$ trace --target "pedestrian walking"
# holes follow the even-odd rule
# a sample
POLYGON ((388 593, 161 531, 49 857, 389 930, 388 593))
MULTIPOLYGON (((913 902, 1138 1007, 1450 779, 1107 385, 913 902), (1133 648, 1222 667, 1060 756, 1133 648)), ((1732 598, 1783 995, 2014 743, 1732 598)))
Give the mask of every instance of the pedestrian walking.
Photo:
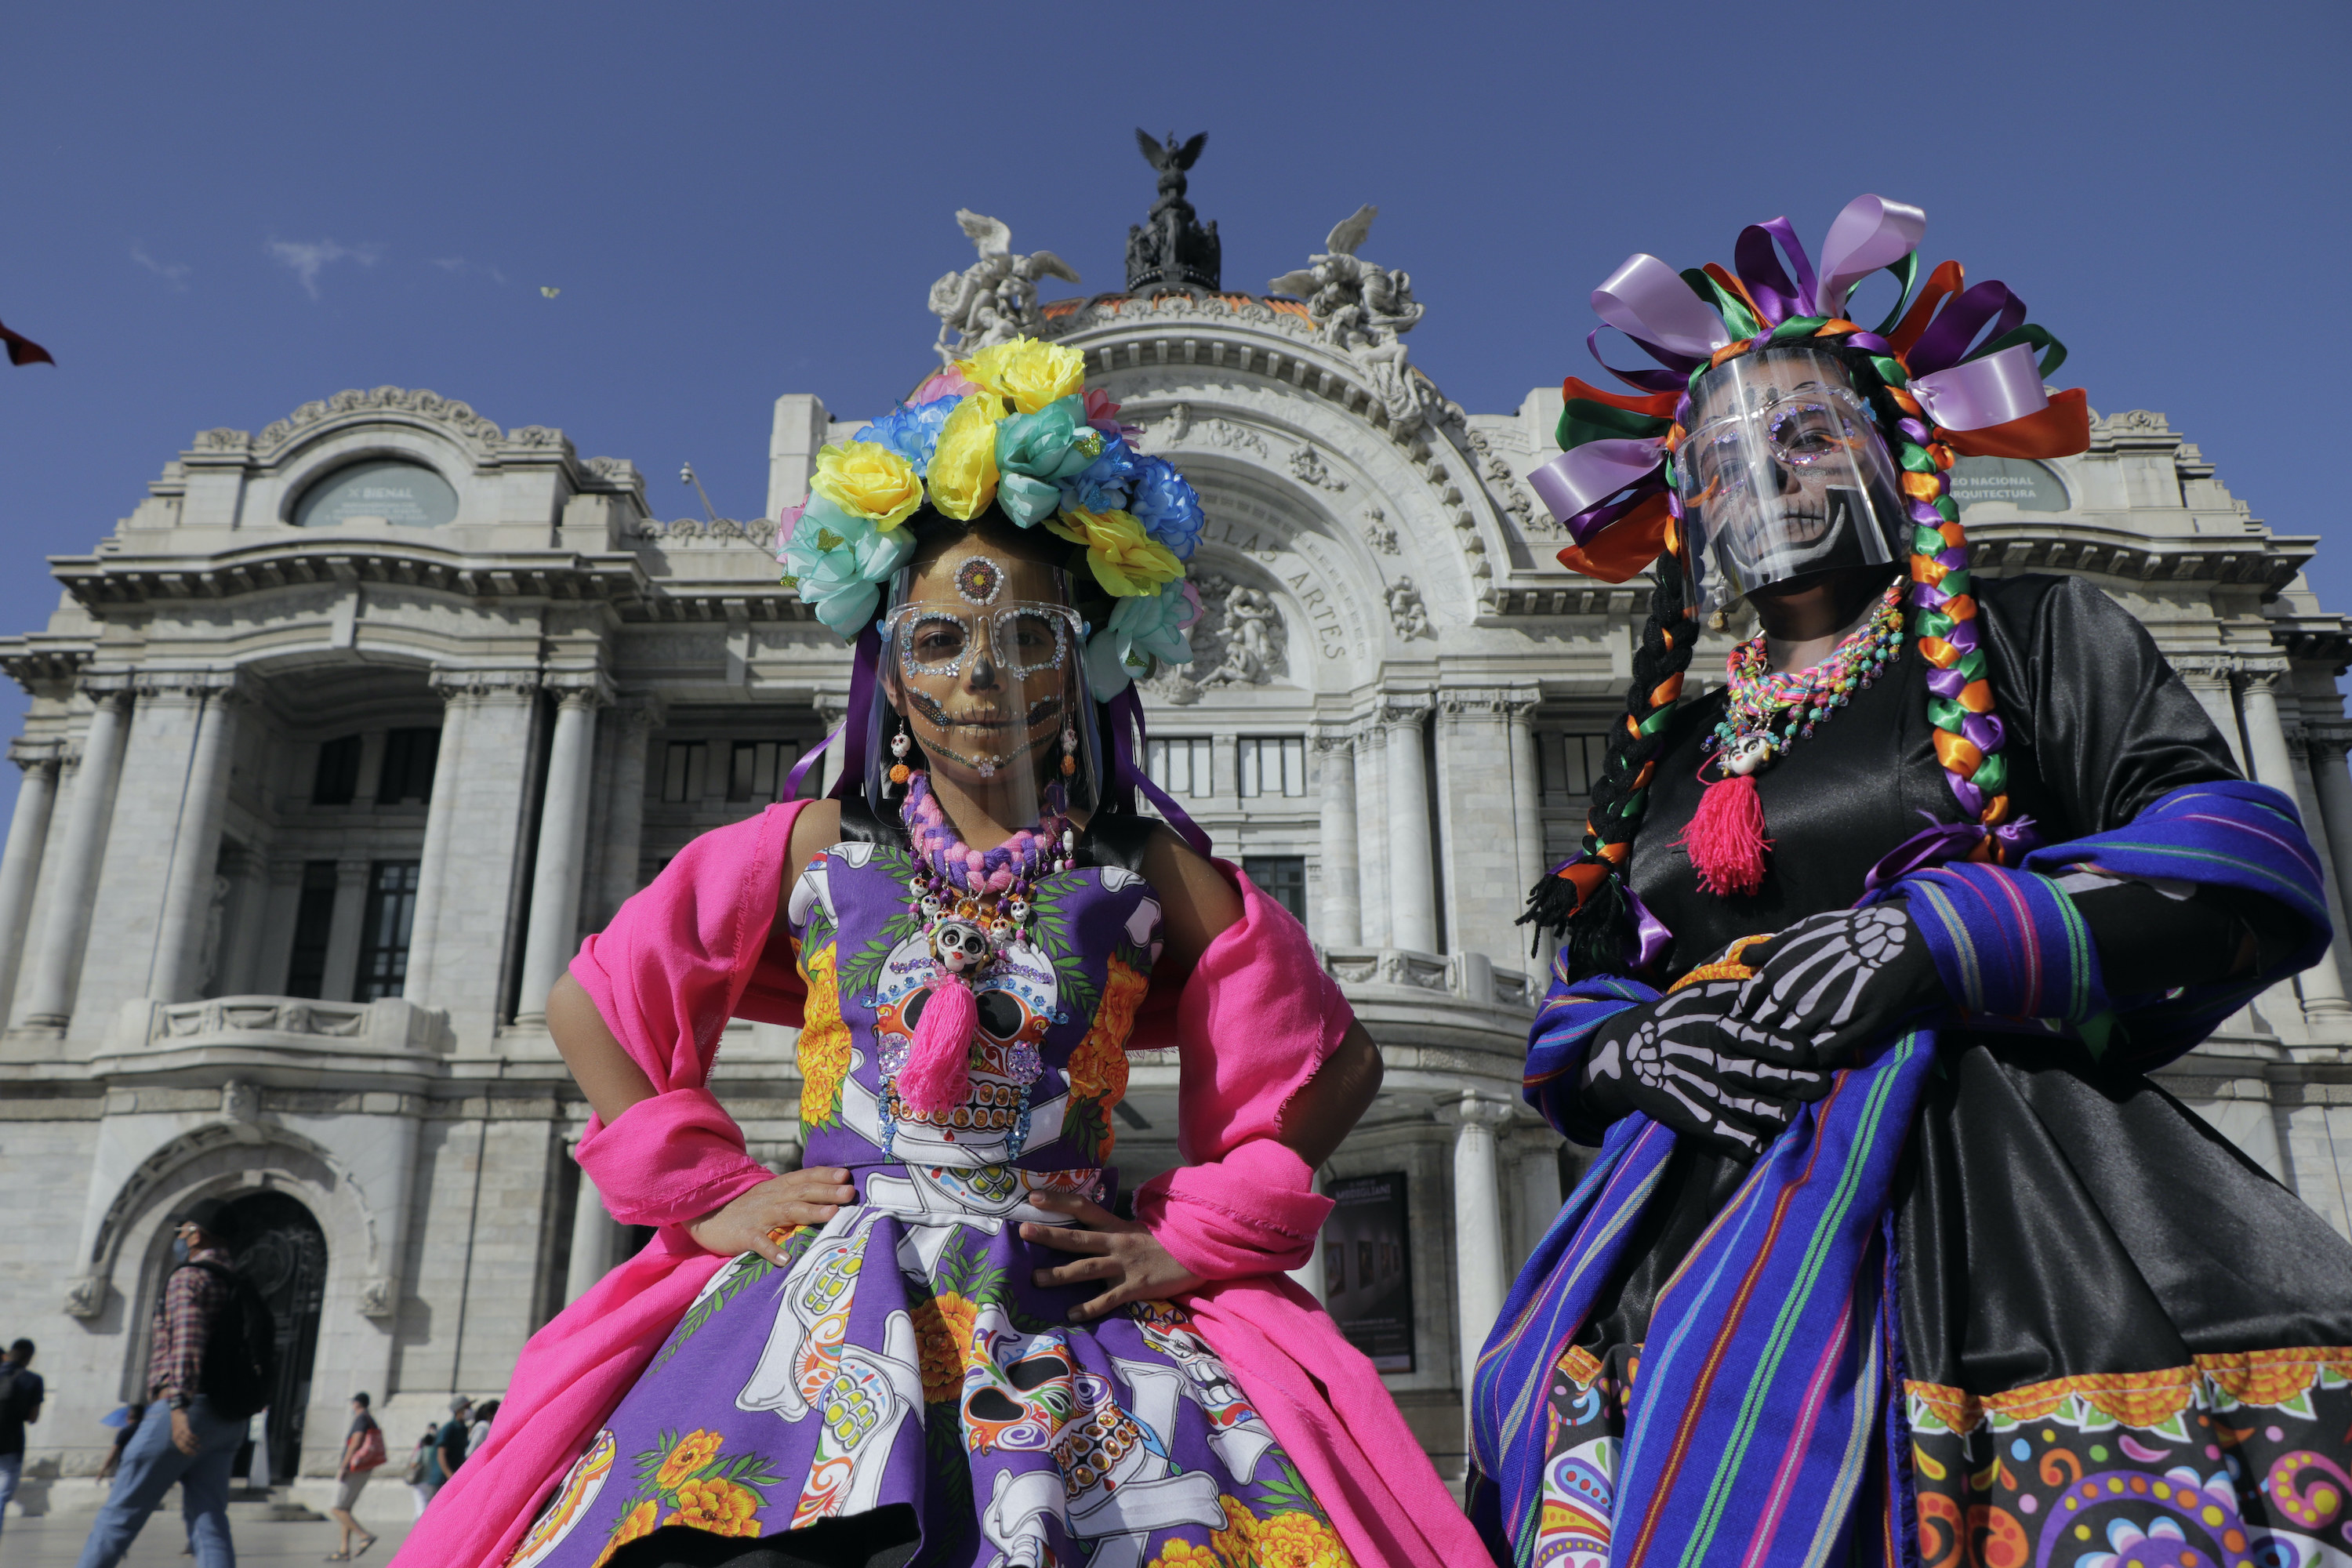
POLYGON ((325 1562, 347 1562, 366 1552, 379 1539, 358 1523, 352 1511, 357 1499, 376 1468, 385 1462, 387 1452, 382 1430, 370 1413, 370 1394, 360 1391, 350 1403, 353 1417, 337 1469, 338 1488, 329 1512, 341 1529, 340 1550, 324 1557, 325 1562), (353 1535, 361 1537, 357 1549, 353 1547, 353 1535))
POLYGON ((235 1555, 226 1510, 230 1468, 252 1415, 266 1404, 275 1375, 275 1327, 267 1305, 231 1263, 227 1247, 236 1238, 225 1202, 208 1198, 194 1205, 175 1230, 176 1264, 164 1281, 150 1331, 152 1351, 145 1385, 149 1402, 138 1427, 125 1446, 108 1500, 100 1509, 79 1561, 79 1568, 115 1568, 168 1489, 176 1482, 183 1489, 183 1510, 198 1568, 234 1568, 235 1555))
POLYGON ((465 1396, 457 1396, 450 1404, 450 1417, 436 1433, 428 1472, 433 1490, 437 1491, 456 1472, 464 1460, 470 1447, 470 1423, 472 1402, 465 1396))
POLYGON ((20 1481, 26 1447, 26 1426, 37 1422, 45 1393, 42 1378, 29 1368, 36 1348, 32 1340, 20 1338, 10 1346, 4 1360, 0 1360, 0 1521, 4 1521, 7 1505, 16 1491, 20 1481))
POLYGON ((433 1453, 438 1436, 439 1427, 427 1426, 415 1447, 404 1477, 415 1503, 415 1516, 420 1519, 438 1485, 431 1479, 433 1453))
POLYGON ((128 1405, 102 1420, 101 1424, 117 1427, 109 1451, 94 1479, 102 1485, 116 1474, 124 1447, 140 1426, 145 1408, 145 1401, 139 1401, 128 1405))

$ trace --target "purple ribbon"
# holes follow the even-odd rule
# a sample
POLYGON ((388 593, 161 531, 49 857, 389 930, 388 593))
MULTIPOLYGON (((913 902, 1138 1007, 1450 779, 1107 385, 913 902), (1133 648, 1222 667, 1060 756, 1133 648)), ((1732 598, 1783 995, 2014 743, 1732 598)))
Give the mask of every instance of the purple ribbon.
POLYGON ((785 799, 797 798, 803 780, 817 759, 830 748, 840 746, 844 764, 830 796, 847 799, 845 792, 864 788, 868 731, 871 727, 877 687, 880 646, 877 622, 868 622, 856 640, 851 685, 845 716, 819 744, 802 757, 788 773, 785 799))
POLYGON ((1633 341, 1663 363, 1674 368, 1660 370, 1624 370, 1609 364, 1599 351, 1598 341, 1601 329, 1593 329, 1587 335, 1588 350, 1596 363, 1623 384, 1649 393, 1686 391, 1688 374, 1701 361, 1688 358, 1637 338, 1633 341))
POLYGON ((1633 973, 1639 973, 1646 972, 1662 958, 1667 947, 1674 940, 1672 931, 1647 908, 1628 885, 1622 889, 1623 896, 1636 921, 1638 939, 1637 953, 1631 968, 1633 973))
POLYGON ((1925 232, 1926 215, 1920 207, 1864 194, 1849 204, 1833 222, 1824 240, 1821 275, 1813 294, 1813 314, 1832 318, 1842 317, 1851 288, 1873 272, 1895 264, 1916 250, 1925 232))
POLYGON ((1960 363, 1988 321, 1993 322, 1991 337, 1997 339, 2025 322, 2026 305, 2000 281, 1990 280, 1971 287, 1946 304, 1904 360, 1915 377, 1943 371, 1960 363))
POLYGON ((1164 792, 1160 789, 1137 764, 1136 753, 1149 736, 1139 693, 1131 683, 1106 706, 1111 731, 1112 763, 1111 785, 1114 794, 1130 786, 1138 790, 1194 851, 1205 858, 1212 855, 1212 838, 1164 792))
MULTIPOLYGON (((1528 475, 1528 485, 1558 522, 1566 525, 1658 469, 1664 452, 1664 437, 1608 438, 1585 443, 1537 468, 1528 475)), ((1575 534, 1579 547, 1601 524, 1587 523, 1588 532, 1575 534)))
POLYGON ((1732 340, 1717 313, 1697 296, 1675 270, 1655 257, 1639 252, 1629 258, 1591 295, 1592 306, 1601 319, 1647 347, 1660 347, 1689 359, 1694 366, 1732 340))
POLYGON ((2047 407, 2047 397, 2032 348, 2021 342, 1982 358, 1912 379, 1908 386, 1932 421, 1950 431, 1967 431, 1985 428, 2035 415, 2047 407))
POLYGON ((1864 893, 1875 892, 1907 875, 1966 857, 1990 836, 2003 846, 2002 863, 2013 865, 2038 844, 2041 838, 2032 817, 2020 817, 1990 829, 1980 823, 1949 824, 1936 822, 1928 813, 1921 812, 1932 825, 1904 841, 1878 861, 1865 878, 1864 893))
POLYGON ((1735 246, 1735 265, 1752 299, 1774 326, 1803 312, 1804 302, 1814 294, 1816 281, 1810 259, 1786 216, 1743 229, 1735 246), (1773 248, 1776 240, 1793 264, 1797 276, 1792 281, 1773 248))

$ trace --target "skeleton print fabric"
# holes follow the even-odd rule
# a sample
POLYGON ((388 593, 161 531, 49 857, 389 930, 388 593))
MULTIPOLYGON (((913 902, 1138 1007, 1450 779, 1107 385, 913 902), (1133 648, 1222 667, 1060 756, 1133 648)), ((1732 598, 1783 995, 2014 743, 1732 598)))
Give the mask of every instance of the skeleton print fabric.
POLYGON ((1827 1072, 1754 1059, 1727 1047, 1723 1030, 1743 988, 1738 980, 1697 983, 1650 1005, 1622 1011, 1599 1026, 1587 1059, 1586 1091, 1605 1106, 1616 1100, 1675 1129, 1753 1155, 1791 1119, 1796 1104, 1821 1098, 1830 1087, 1827 1072))
POLYGON ((1271 1434, 1180 1307, 1150 1302, 1079 1327, 1066 1314, 1097 1288, 1037 1289, 1032 1272, 1065 1256, 1019 1239, 1019 1222, 1061 1223, 1029 1201, 1042 1189, 1112 1199, 1110 1109, 1125 1091, 1125 1047, 1158 944, 1159 908, 1146 882, 1115 867, 1059 873, 1038 885, 1031 932, 983 981, 967 1105, 929 1120, 902 1108, 891 1086, 934 964, 907 901, 911 859, 892 847, 850 843, 817 858, 786 902, 809 992, 801 1050, 807 1162, 849 1166, 862 1201, 787 1243, 787 1268, 745 1254, 716 1276, 549 1503, 513 1562, 520 1568, 598 1568, 628 1542, 674 1525, 752 1542, 896 1504, 912 1507, 923 1535, 916 1563, 988 1568, 1203 1568, 1225 1562, 1349 1565, 1349 1555, 1271 1434))

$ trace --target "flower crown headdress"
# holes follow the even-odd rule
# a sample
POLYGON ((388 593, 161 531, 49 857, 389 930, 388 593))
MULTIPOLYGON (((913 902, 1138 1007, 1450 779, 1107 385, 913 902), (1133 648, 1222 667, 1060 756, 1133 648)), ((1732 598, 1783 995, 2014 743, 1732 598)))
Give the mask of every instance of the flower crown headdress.
POLYGON ((1191 661, 1186 632, 1201 613, 1197 593, 1185 579, 1204 521, 1197 492, 1167 460, 1134 451, 1114 405, 1100 391, 1085 389, 1083 353, 1024 337, 985 348, 926 381, 908 400, 843 444, 827 445, 816 454, 808 500, 779 520, 783 579, 836 634, 851 643, 873 621, 886 584, 915 551, 906 522, 926 501, 947 517, 969 521, 994 505, 1023 529, 1038 526, 1083 548, 1087 568, 1117 604, 1105 625, 1088 629, 1084 663, 1096 700, 1109 701, 1155 658, 1170 664, 1191 661))
POLYGON ((1596 328, 1586 340, 1595 360, 1636 395, 1607 392, 1570 375, 1558 437, 1563 454, 1529 474, 1529 485, 1572 539, 1558 556, 1569 568, 1613 584, 1668 555, 1684 569, 1662 579, 1635 659, 1627 708, 1593 793, 1581 850, 1537 885, 1523 920, 1568 937, 1561 962, 1580 973, 1648 967, 1671 938, 1622 884, 1651 780, 1700 626, 1685 590, 1691 563, 1672 469, 1697 385, 1714 367, 1767 346, 1807 340, 1844 351, 1897 464, 1911 526, 1909 630, 1927 665, 1935 749, 1965 823, 1932 827, 1889 856, 1910 868, 1945 858, 2013 860, 2033 843, 2030 822, 2011 813, 2004 742, 1979 634, 1965 536, 1946 474, 1958 456, 2049 458, 2080 453, 2089 447, 2088 405, 2080 388, 2047 395, 2042 383, 2066 357, 2055 337, 2027 321, 2024 302, 1998 280, 1968 286, 1959 262, 1945 261, 1919 287, 1916 250, 1927 218, 1918 207, 1865 194, 1845 206, 1826 235, 1818 272, 1786 217, 1746 227, 1735 245, 1736 273, 1716 264, 1678 272, 1649 254, 1633 255, 1591 295, 1595 310, 1663 367, 1617 370, 1601 358, 1596 328), (1844 316, 1854 286, 1883 268, 1898 280, 1896 303, 1874 330, 1844 316))

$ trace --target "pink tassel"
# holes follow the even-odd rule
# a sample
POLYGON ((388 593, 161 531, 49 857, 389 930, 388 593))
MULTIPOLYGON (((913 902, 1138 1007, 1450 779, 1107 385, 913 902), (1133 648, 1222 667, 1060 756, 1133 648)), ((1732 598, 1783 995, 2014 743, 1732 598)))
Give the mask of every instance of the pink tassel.
POLYGON ((1741 774, 1722 778, 1706 786, 1696 812, 1677 841, 1687 852, 1696 869, 1701 889, 1720 896, 1752 895, 1760 889, 1765 871, 1765 853, 1772 845, 1764 834, 1764 817, 1753 776, 1741 774))
POLYGON ((969 1058, 979 1023, 975 998, 969 984, 959 975, 946 975, 935 984, 918 1020, 907 1061, 897 1077, 899 1100, 918 1115, 941 1117, 961 1106, 970 1093, 969 1058))

